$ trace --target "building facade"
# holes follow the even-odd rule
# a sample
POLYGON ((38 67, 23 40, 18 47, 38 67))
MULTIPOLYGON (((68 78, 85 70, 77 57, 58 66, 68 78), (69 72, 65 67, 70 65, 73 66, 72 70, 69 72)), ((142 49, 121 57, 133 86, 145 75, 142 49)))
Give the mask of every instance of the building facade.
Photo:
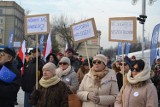
POLYGON ((24 32, 24 13, 25 15, 24 9, 15 2, 13 1, 0 1, 0 44, 3 45, 8 45, 9 40, 9 36, 12 31, 13 33, 13 37, 12 42, 14 47, 14 43, 17 43, 22 41, 23 40, 24 32))

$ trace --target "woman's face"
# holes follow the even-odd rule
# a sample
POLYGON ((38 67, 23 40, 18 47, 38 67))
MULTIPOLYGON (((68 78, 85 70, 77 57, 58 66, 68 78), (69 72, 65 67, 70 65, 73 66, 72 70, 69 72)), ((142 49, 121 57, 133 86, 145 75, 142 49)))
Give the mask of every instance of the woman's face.
POLYGON ((51 55, 50 54, 49 61, 50 62, 54 62, 54 57, 51 55))
POLYGON ((98 60, 93 60, 93 69, 98 72, 100 72, 104 70, 106 66, 105 66, 103 62, 98 60))
POLYGON ((140 73, 140 69, 139 69, 137 64, 136 63, 133 67, 132 69, 131 67, 131 73, 133 78, 138 74, 140 73))
POLYGON ((55 75, 50 71, 46 69, 44 69, 43 72, 43 77, 45 80, 49 79, 55 75))
POLYGON ((84 64, 84 68, 85 70, 89 70, 89 65, 88 64, 84 64))
POLYGON ((60 62, 59 65, 59 66, 62 70, 66 70, 68 67, 69 66, 68 63, 64 62, 60 62))

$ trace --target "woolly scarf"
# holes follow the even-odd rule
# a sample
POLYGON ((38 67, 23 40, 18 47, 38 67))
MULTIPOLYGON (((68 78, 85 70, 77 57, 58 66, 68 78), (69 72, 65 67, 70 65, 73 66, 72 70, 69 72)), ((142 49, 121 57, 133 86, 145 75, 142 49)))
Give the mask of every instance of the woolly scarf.
POLYGON ((64 71, 60 68, 56 69, 56 73, 58 77, 62 77, 63 75, 67 75, 71 70, 71 66, 67 66, 69 67, 65 70, 64 71))
POLYGON ((150 70, 148 66, 145 66, 144 69, 145 70, 143 70, 133 78, 132 76, 131 78, 131 70, 129 70, 129 72, 127 74, 127 80, 128 80, 130 84, 136 84, 140 82, 148 80, 150 77, 150 70))
POLYGON ((99 72, 94 71, 93 67, 91 70, 91 72, 94 78, 94 84, 98 86, 100 86, 101 79, 108 73, 108 69, 104 69, 103 71, 99 72))
POLYGON ((55 75, 55 76, 51 78, 46 80, 42 77, 39 82, 39 83, 42 87, 47 88, 58 83, 60 80, 60 78, 59 77, 55 75))

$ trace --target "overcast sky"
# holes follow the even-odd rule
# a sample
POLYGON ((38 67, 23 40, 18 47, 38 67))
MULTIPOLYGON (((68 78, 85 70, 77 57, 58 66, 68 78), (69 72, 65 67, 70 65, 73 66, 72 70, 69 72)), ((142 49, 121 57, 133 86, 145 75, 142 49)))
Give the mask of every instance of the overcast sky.
MULTIPOLYGON (((86 19, 94 17, 96 24, 98 30, 101 30, 102 35, 101 36, 101 43, 100 43, 103 48, 107 48, 111 46, 115 46, 118 44, 115 42, 109 42, 108 39, 108 21, 110 17, 124 17, 133 16, 138 17, 141 13, 142 15, 142 0, 138 0, 137 4, 136 5, 132 5, 131 0, 12 0, 15 1, 21 6, 25 9, 30 10, 31 10, 31 15, 36 14, 44 14, 49 13, 51 17, 54 16, 59 16, 63 14, 64 15, 70 18, 72 18, 78 21, 85 18, 86 19)), ((158 0, 152 5, 148 5, 148 0, 146 0, 146 11, 147 19, 145 25, 145 36, 150 39, 151 39, 153 29, 159 22, 160 24, 160 0, 158 0)), ((142 25, 140 25, 137 21, 137 34, 138 36, 142 36, 142 25)), ((7 1, 9 0, 5 0, 3 1, 7 1)))

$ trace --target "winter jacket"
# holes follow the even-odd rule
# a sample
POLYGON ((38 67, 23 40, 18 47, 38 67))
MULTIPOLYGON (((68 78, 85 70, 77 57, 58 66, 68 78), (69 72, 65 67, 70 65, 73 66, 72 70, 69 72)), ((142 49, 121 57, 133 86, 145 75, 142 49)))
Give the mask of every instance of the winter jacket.
POLYGON ((110 105, 113 105, 115 101, 117 95, 119 91, 118 92, 118 88, 116 76, 114 71, 110 69, 106 68, 107 71, 108 69, 108 73, 101 79, 100 83, 100 87, 98 89, 94 84, 94 77, 92 73, 91 74, 92 70, 91 72, 92 69, 85 75, 81 83, 77 92, 78 97, 82 100, 83 104, 82 102, 82 107, 110 107, 110 105), (100 102, 97 104, 96 104, 93 102, 89 100, 88 101, 87 95, 88 97, 89 92, 91 92, 95 91, 96 90, 98 91, 96 92, 98 95, 100 99, 100 102))
MULTIPOLYGON (((20 74, 17 69, 13 66, 11 62, 8 62, 3 65, 12 71, 12 72, 16 74, 16 76, 14 80, 10 83, 2 82, 4 81, 0 80, 0 107, 14 107, 14 102, 17 96, 17 92, 18 93, 21 81, 20 74)), ((0 66, 0 70, 2 67, 3 66, 0 66)))
MULTIPOLYGON (((158 107, 158 99, 156 89, 152 82, 151 83, 150 76, 150 68, 148 64, 146 63, 143 70, 141 71, 133 77, 132 74, 133 71, 129 70, 129 71, 126 76, 126 83, 121 89, 121 90, 116 99, 115 106, 116 107, 158 107)), ((137 65, 139 64, 137 63, 136 63, 137 65)), ((138 61, 140 61, 139 59, 138 61)))
MULTIPOLYGON (((36 82, 36 58, 33 59, 28 62, 28 66, 27 64, 24 69, 24 74, 22 76, 22 87, 23 91, 30 93, 33 91, 33 87, 35 86, 36 82)), ((44 61, 42 59, 38 58, 38 66, 39 76, 39 80, 42 76, 42 68, 44 64, 44 61)))
POLYGON ((158 107, 158 101, 156 89, 152 82, 149 79, 143 86, 139 87, 134 87, 133 85, 129 85, 129 84, 125 86, 124 91, 123 88, 121 90, 116 99, 115 106, 115 107, 158 107), (124 98, 125 100, 121 100, 123 99, 123 94, 124 96, 124 98), (123 105, 122 101, 123 102, 124 101, 124 106, 123 105))
POLYGON ((79 86, 77 75, 73 68, 73 67, 70 66, 64 71, 63 72, 61 68, 57 68, 56 71, 57 76, 64 82, 65 82, 68 87, 70 87, 70 89, 72 89, 75 93, 78 89, 78 85, 79 86))
POLYGON ((55 85, 53 85, 47 88, 45 88, 39 85, 38 93, 37 94, 35 88, 33 92, 34 93, 32 93, 30 98, 30 102, 36 102, 36 107, 68 107, 68 98, 67 87, 65 83, 61 81, 59 82, 55 85))

